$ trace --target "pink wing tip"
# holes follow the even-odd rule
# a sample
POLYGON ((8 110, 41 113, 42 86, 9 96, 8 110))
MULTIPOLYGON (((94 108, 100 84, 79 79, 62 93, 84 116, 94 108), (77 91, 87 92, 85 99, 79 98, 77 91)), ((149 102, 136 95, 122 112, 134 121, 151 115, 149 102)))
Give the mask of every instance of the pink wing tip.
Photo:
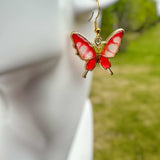
POLYGON ((78 37, 78 34, 74 33, 72 33, 71 36, 74 40, 78 37))
POLYGON ((124 30, 122 28, 117 34, 119 36, 121 37, 119 38, 122 38, 124 34, 124 30))

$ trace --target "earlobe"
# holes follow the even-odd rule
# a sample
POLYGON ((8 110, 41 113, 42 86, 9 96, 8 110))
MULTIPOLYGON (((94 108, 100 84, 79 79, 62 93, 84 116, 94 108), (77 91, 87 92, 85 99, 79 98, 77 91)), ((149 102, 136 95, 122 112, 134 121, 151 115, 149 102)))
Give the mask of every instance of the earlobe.
MULTIPOLYGON (((97 4, 96 0, 73 0, 74 10, 76 15, 77 13, 77 15, 80 14, 90 12, 96 9, 97 9, 97 4)), ((120 0, 99 0, 100 2, 101 8, 103 9, 108 7, 119 1, 120 0)))

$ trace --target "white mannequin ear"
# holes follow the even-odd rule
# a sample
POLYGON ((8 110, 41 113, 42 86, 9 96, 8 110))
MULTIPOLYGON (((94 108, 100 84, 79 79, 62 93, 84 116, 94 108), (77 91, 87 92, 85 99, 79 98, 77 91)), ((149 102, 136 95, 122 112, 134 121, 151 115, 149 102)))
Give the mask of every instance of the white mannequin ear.
MULTIPOLYGON (((98 8, 98 4, 97 4, 96 0, 74 0, 74 8, 75 14, 79 14, 87 12, 89 12, 98 8)), ((101 9, 107 8, 108 7, 119 1, 120 0, 99 0, 101 9)))

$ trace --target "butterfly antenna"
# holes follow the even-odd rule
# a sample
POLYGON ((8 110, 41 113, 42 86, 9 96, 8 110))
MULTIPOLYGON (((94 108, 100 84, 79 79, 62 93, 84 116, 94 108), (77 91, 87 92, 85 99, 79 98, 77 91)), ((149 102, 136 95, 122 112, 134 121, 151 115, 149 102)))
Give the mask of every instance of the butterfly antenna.
POLYGON ((112 68, 108 68, 108 70, 112 77, 113 73, 112 70, 110 69, 112 68))
POLYGON ((85 70, 85 71, 82 76, 84 78, 86 78, 88 71, 89 70, 85 70))

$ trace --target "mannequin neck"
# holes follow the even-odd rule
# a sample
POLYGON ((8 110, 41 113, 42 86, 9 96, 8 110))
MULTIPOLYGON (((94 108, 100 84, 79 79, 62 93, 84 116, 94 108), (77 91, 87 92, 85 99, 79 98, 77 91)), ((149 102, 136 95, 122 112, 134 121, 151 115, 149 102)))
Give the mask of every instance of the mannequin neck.
POLYGON ((35 147, 41 148, 42 149, 47 142, 47 136, 49 139, 50 133, 54 127, 51 126, 51 117, 47 117, 41 113, 43 113, 45 109, 48 113, 49 112, 48 108, 53 104, 52 99, 54 99, 50 97, 55 96, 52 89, 54 73, 54 66, 56 62, 55 58, 42 63, 38 63, 29 67, 26 67, 2 74, 1 73, 0 80, 0 87, 2 98, 2 102, 3 106, 1 106, 5 112, 1 113, 6 115, 3 120, 7 120, 8 124, 12 130, 17 136, 22 138, 25 143, 31 144, 35 147), (45 128, 45 126, 49 128, 45 128))

